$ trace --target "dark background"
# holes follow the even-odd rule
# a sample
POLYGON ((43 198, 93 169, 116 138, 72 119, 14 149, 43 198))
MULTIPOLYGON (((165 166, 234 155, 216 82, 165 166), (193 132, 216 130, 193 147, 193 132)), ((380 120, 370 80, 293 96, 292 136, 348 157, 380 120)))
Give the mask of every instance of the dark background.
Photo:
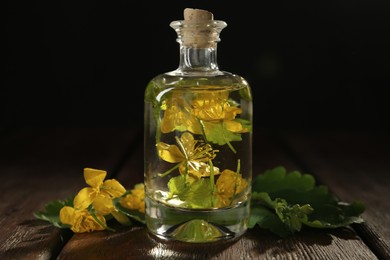
POLYGON ((202 8, 213 12, 215 19, 224 20, 229 25, 221 32, 221 41, 218 46, 218 61, 220 69, 242 75, 250 84, 253 91, 255 124, 260 127, 286 129, 292 128, 303 129, 366 129, 385 130, 389 120, 390 76, 390 42, 389 37, 390 0, 356 1, 333 0, 323 1, 128 1, 45 1, 23 3, 19 1, 9 1, 6 22, 5 56, 6 66, 0 93, 0 125, 5 126, 142 126, 143 116, 143 94, 148 81, 154 76, 177 68, 179 59, 179 48, 174 30, 168 26, 171 21, 182 19, 184 7, 202 8))

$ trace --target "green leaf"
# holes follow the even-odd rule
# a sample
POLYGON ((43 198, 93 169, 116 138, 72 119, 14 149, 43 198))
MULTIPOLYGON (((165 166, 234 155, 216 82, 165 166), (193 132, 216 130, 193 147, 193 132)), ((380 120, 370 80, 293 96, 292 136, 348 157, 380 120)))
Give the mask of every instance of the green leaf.
POLYGON ((183 175, 179 175, 170 179, 168 183, 168 187, 172 196, 175 195, 179 195, 179 197, 188 192, 189 186, 190 185, 186 184, 186 180, 184 176, 183 175))
MULTIPOLYGON (((363 203, 359 202, 348 203, 339 201, 336 197, 329 193, 327 187, 323 185, 316 186, 314 176, 307 174, 302 174, 297 171, 287 173, 284 167, 280 166, 265 172, 254 179, 252 187, 252 214, 256 213, 258 208, 266 208, 272 211, 273 213, 285 226, 292 233, 299 231, 303 225, 315 228, 334 228, 343 227, 355 223, 362 223, 363 219, 360 215, 364 212, 365 208, 363 203)), ((258 222, 261 227, 271 229, 267 225, 268 222, 258 222)), ((257 219, 263 220, 258 216, 253 216, 252 223, 257 219)))
POLYGON ((189 191, 184 197, 183 199, 188 203, 191 208, 208 208, 213 207, 215 201, 216 203, 215 198, 212 194, 214 189, 210 185, 210 179, 206 178, 201 178, 191 184, 189 191))
POLYGON ((261 192, 278 192, 282 190, 288 189, 300 191, 307 191, 313 189, 315 185, 315 180, 313 176, 308 174, 302 174, 297 171, 292 172, 287 174, 285 167, 280 166, 273 169, 265 171, 264 174, 259 175, 255 178, 252 186, 254 191, 261 192))
POLYGON ((50 222, 52 224, 57 227, 62 228, 68 228, 71 226, 60 223, 59 214, 62 207, 67 206, 73 207, 73 197, 72 197, 65 200, 58 200, 52 201, 46 204, 44 208, 44 210, 40 211, 34 212, 34 216, 39 219, 50 222))
POLYGON ((353 202, 349 204, 343 202, 339 202, 335 205, 331 204, 317 205, 316 210, 310 216, 307 221, 304 222, 305 225, 315 228, 335 228, 344 227, 354 223, 363 223, 364 221, 361 215, 364 212, 365 208, 364 204, 360 202, 353 202))
POLYGON ((220 145, 223 145, 233 141, 242 141, 241 134, 228 131, 224 126, 222 122, 215 123, 213 122, 204 122, 204 123, 206 130, 206 139, 210 142, 220 145))
MULTIPOLYGON (((116 209, 120 212, 134 220, 135 220, 143 224, 145 224, 145 214, 138 211, 139 210, 134 210, 124 207, 120 204, 120 199, 122 198, 116 198, 113 200, 113 204, 116 209)), ((131 223, 129 223, 125 225, 131 225, 131 223)))
POLYGON ((210 184, 210 180, 207 178, 202 178, 198 180, 194 180, 194 181, 190 183, 186 183, 184 174, 176 177, 171 178, 168 184, 169 189, 172 196, 178 196, 180 200, 185 201, 186 203, 186 207, 191 208, 209 208, 213 206, 216 202, 216 197, 212 196, 213 192, 213 188, 210 184))
POLYGON ((250 221, 248 227, 250 228, 254 228, 257 224, 260 228, 269 230, 275 234, 281 237, 286 237, 292 234, 291 230, 287 227, 275 213, 271 210, 262 206, 256 206, 251 209, 250 221))

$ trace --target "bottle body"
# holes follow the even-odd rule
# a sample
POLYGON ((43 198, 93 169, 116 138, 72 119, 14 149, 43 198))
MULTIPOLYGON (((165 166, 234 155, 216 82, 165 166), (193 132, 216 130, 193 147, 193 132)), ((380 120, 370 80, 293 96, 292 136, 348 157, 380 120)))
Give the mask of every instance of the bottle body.
POLYGON ((240 237, 246 230, 249 219, 252 170, 252 100, 250 87, 244 78, 227 72, 217 70, 212 73, 198 72, 184 73, 176 71, 159 75, 150 81, 145 91, 144 162, 146 214, 147 227, 151 233, 162 238, 179 240, 189 242, 209 242, 240 237))

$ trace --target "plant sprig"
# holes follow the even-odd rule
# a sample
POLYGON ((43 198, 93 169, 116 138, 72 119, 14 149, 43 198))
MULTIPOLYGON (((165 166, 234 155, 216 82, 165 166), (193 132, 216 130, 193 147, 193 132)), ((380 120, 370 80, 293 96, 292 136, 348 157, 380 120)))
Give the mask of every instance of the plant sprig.
POLYGON ((251 215, 249 226, 251 228, 257 225, 261 228, 267 229, 280 236, 285 237, 301 230, 302 226, 314 228, 333 228, 344 227, 354 223, 360 223, 365 222, 361 216, 365 209, 364 203, 360 202, 345 203, 341 201, 328 192, 328 188, 323 185, 316 185, 314 177, 309 174, 302 174, 297 171, 288 173, 284 167, 280 166, 273 169, 269 170, 255 178, 252 185, 252 192, 251 215))

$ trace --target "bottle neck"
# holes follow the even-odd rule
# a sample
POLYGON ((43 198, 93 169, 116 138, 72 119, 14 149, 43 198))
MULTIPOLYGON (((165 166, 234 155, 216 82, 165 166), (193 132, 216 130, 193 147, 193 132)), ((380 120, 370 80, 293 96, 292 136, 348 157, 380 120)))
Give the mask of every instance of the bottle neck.
POLYGON ((217 49, 216 44, 214 47, 200 48, 189 47, 181 44, 180 49, 180 61, 178 70, 185 72, 192 72, 190 71, 199 72, 210 72, 219 70, 217 62, 217 49))
POLYGON ((176 40, 180 45, 180 60, 178 69, 172 73, 176 74, 197 75, 199 74, 216 75, 223 73, 218 69, 217 58, 217 44, 220 40, 219 35, 222 29, 226 27, 226 23, 224 21, 214 20, 202 20, 190 19, 188 20, 171 22, 170 26, 176 31, 178 36, 176 40))

